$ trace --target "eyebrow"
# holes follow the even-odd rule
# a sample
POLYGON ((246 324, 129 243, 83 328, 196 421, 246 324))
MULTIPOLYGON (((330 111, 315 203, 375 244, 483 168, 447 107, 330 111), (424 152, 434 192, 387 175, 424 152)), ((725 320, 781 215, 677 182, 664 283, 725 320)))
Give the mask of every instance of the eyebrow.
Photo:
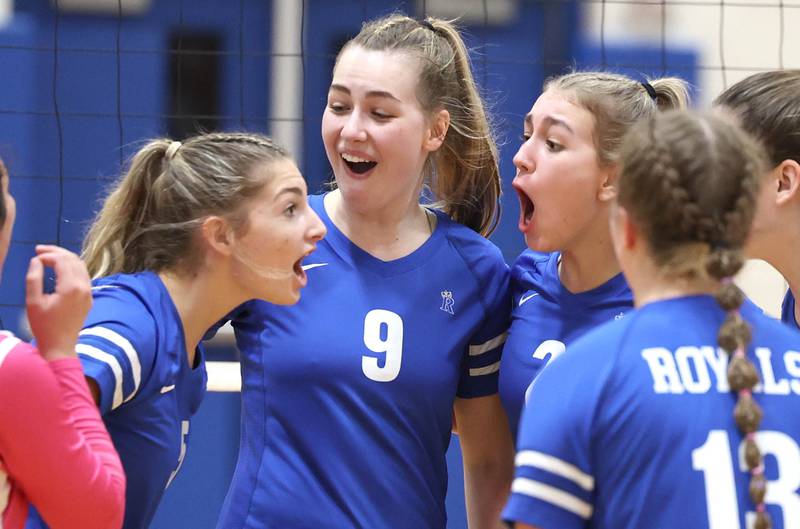
MULTIPOLYGON (((574 135, 573 129, 563 120, 549 116, 548 116, 543 119, 543 124, 551 126, 561 126, 574 135)), ((531 113, 528 113, 524 119, 524 123, 530 127, 530 129, 533 129, 533 118, 531 113)))
POLYGON ((289 187, 282 189, 277 193, 276 197, 280 197, 285 194, 294 194, 302 197, 305 193, 300 187, 292 186, 294 187, 289 187))
MULTIPOLYGON (((387 98, 398 102, 402 101, 396 97, 391 93, 387 91, 374 90, 367 92, 366 96, 369 97, 387 98)), ((351 93, 350 89, 342 85, 337 84, 333 84, 330 86, 330 90, 333 90, 345 93, 345 94, 350 95, 351 93)))

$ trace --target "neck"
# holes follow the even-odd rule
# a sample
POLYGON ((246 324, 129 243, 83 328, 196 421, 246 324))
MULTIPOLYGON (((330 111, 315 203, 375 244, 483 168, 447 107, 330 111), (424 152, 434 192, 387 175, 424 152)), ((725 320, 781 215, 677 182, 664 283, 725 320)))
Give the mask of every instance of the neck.
POLYGON ((653 302, 669 299, 694 295, 707 294, 715 294, 719 288, 719 282, 707 276, 696 279, 677 278, 665 275, 664 271, 656 265, 648 256, 640 254, 636 256, 627 256, 625 274, 634 297, 634 304, 637 308, 653 302))
POLYGON ((219 280, 215 279, 215 274, 204 271, 193 273, 180 273, 173 271, 161 271, 159 276, 170 295, 179 315, 184 333, 186 351, 190 366, 194 365, 196 349, 206 331, 237 306, 247 300, 244 296, 238 296, 227 288, 223 288, 219 280))
POLYGON ((607 231, 595 238, 590 238, 588 242, 562 251, 559 267, 559 278, 566 289, 573 293, 585 292, 603 284, 619 273, 621 270, 616 258, 610 238, 607 231))
POLYGON ((432 232, 432 224, 423 207, 415 200, 404 206, 395 208, 378 210, 357 209, 348 204, 338 189, 325 196, 324 206, 334 225, 352 242, 370 254, 382 260, 393 260, 410 254, 425 242, 432 232))

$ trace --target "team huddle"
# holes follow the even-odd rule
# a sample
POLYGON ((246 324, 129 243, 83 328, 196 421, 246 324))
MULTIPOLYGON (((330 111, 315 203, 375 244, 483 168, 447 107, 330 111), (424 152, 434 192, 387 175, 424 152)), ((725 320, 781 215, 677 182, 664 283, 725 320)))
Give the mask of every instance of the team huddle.
MULTIPOLYGON (((488 237, 498 224, 501 182, 497 147, 460 32, 449 21, 393 15, 368 22, 337 56, 322 122, 322 137, 336 185, 326 194, 308 196, 305 180, 286 151, 259 133, 207 133, 182 141, 152 140, 135 155, 86 235, 80 257, 56 246, 38 245, 26 279, 27 312, 35 342, 27 345, 6 331, 0 335, 0 528, 147 528, 192 443, 191 420, 207 391, 203 340, 231 321, 241 356, 242 420, 239 459, 217 525, 218 529, 306 528, 445 529, 446 451, 453 431, 459 435, 469 529, 701 527, 711 529, 800 529, 800 313, 793 298, 800 288, 800 263, 793 252, 800 235, 800 70, 757 73, 724 90, 708 112, 690 111, 687 83, 677 78, 641 80, 610 72, 576 72, 549 79, 525 116, 513 187, 519 198, 519 228, 528 247, 510 268, 488 237), (749 256, 771 262, 789 282, 781 323, 763 314, 731 281, 749 256), (43 294, 44 266, 56 273, 55 291, 43 294)), ((6 257, 16 210, 5 167, 0 164, 0 264, 6 257)))

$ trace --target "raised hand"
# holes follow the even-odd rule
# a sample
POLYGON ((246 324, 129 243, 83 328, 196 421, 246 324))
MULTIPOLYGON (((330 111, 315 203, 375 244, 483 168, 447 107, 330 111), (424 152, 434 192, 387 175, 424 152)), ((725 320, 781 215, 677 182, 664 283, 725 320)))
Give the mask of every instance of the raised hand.
POLYGON ((77 255, 63 248, 52 245, 36 245, 36 256, 31 259, 26 278, 26 304, 28 320, 42 356, 47 360, 51 360, 67 356, 74 356, 78 334, 81 329, 92 303, 90 279, 86 267, 77 255), (56 277, 55 292, 48 294, 43 291, 44 266, 54 269, 56 277))

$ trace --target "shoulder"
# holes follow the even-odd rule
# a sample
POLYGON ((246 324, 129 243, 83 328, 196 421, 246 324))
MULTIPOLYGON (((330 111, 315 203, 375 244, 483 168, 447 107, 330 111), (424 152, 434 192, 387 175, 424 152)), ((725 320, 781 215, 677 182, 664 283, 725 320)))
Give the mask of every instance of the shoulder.
POLYGON ((452 220, 441 212, 437 211, 439 229, 445 230, 445 236, 449 244, 461 257, 470 268, 477 271, 489 269, 495 269, 509 270, 501 251, 494 243, 471 229, 452 220))
POLYGON ((542 253, 527 249, 522 252, 513 263, 511 269, 512 280, 517 283, 523 283, 540 284, 548 273, 548 267, 550 263, 558 258, 558 253, 542 253))
POLYGON ((47 363, 33 346, 21 340, 8 331, 0 331, 0 394, 20 388, 24 391, 30 391, 32 383, 41 380, 43 376, 51 377, 51 374, 47 363))

